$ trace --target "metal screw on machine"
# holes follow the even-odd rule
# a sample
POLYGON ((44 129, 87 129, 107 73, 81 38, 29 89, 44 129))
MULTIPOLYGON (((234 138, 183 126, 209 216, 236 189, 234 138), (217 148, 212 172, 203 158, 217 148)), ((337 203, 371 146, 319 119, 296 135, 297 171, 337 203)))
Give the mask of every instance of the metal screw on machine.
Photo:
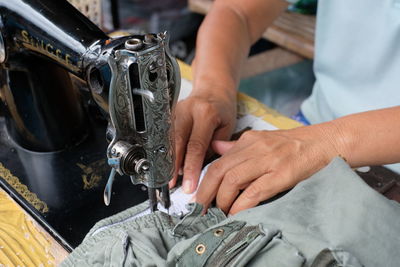
POLYGON ((133 38, 128 40, 125 42, 125 48, 129 50, 134 50, 132 51, 138 50, 142 48, 143 44, 142 40, 141 40, 137 38, 133 38))
POLYGON ((149 163, 147 160, 142 158, 142 159, 137 160, 135 163, 135 172, 139 174, 140 173, 146 173, 149 169, 150 168, 149 163))

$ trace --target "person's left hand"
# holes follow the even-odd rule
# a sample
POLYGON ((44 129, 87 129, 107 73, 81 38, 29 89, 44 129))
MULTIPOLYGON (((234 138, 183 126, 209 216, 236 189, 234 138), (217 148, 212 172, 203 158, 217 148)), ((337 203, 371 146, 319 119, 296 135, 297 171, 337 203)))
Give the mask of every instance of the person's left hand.
POLYGON ((318 126, 308 126, 290 130, 268 131, 249 131, 244 133, 237 142, 214 141, 212 145, 215 152, 223 156, 215 161, 209 168, 193 200, 207 207, 215 197, 217 206, 226 213, 234 214, 242 210, 256 206, 262 201, 290 188, 313 174, 329 163, 332 158, 338 155, 335 145, 335 139, 318 126))

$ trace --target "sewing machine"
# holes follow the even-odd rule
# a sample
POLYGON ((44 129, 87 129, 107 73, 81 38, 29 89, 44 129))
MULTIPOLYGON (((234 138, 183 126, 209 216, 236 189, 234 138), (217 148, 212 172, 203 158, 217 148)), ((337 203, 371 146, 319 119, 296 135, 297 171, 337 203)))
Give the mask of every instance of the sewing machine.
POLYGON ((148 198, 151 210, 156 210, 159 202, 166 208, 170 206, 168 183, 174 172, 173 114, 180 87, 179 69, 175 60, 168 52, 168 37, 166 33, 127 36, 113 39, 108 36, 66 1, 42 0, 0 0, 0 96, 2 104, 1 110, 0 131, 0 185, 36 218, 60 241, 69 249, 79 244, 85 234, 96 221, 139 203, 148 198), (110 206, 112 192, 116 193, 110 206), (132 187, 129 183, 142 186, 132 187))

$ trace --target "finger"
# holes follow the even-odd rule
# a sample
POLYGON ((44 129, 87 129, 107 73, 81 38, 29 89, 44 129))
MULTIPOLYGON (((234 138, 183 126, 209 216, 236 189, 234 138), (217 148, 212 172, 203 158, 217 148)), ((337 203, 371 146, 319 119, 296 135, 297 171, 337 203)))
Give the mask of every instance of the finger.
POLYGON ((179 112, 179 116, 175 117, 175 135, 174 133, 175 139, 175 171, 174 175, 172 179, 169 183, 169 188, 175 187, 179 171, 182 167, 186 148, 187 141, 190 135, 193 121, 190 116, 183 116, 184 112, 179 112))
POLYGON ((238 151, 237 153, 228 155, 224 155, 213 163, 209 168, 205 175, 201 184, 199 187, 195 197, 195 201, 205 206, 209 205, 216 195, 219 189, 222 179, 227 171, 228 171, 241 163, 252 157, 252 155, 247 151, 238 151))
POLYGON ((261 201, 266 200, 285 190, 289 188, 284 179, 278 176, 269 174, 265 174, 256 180, 247 187, 240 195, 233 204, 229 212, 229 214, 233 215, 240 211, 254 207, 258 205, 261 201))
POLYGON ((195 119, 191 135, 187 144, 184 165, 183 188, 184 192, 188 194, 192 193, 197 187, 198 182, 205 156, 211 140, 215 127, 209 123, 204 122, 204 118, 198 118, 197 120, 195 119))
POLYGON ((217 206, 221 209, 226 213, 228 212, 231 206, 239 194, 240 190, 244 189, 255 180, 260 177, 269 171, 262 167, 266 165, 264 162, 264 164, 255 159, 249 159, 228 171, 223 178, 216 197, 217 202, 217 206))
MULTIPOLYGON (((232 134, 232 130, 230 125, 229 125, 222 127, 215 130, 212 140, 216 140, 227 141, 229 140, 232 134)), ((213 145, 211 142, 211 145, 208 150, 206 155, 206 159, 208 159, 215 154, 217 154, 222 155, 218 153, 213 149, 213 145)))
POLYGON ((183 172, 181 168, 179 170, 175 169, 174 172, 174 174, 172 178, 169 182, 168 185, 170 190, 171 189, 175 187, 178 180, 178 177, 183 175, 182 174, 183 172))
POLYGON ((260 139, 259 132, 260 131, 248 131, 243 134, 239 140, 235 141, 228 142, 218 141, 213 142, 213 149, 217 149, 215 151, 219 154, 233 154, 238 152, 239 151, 243 151, 244 149, 248 149, 249 147, 253 147, 257 150, 258 148, 253 146, 257 145, 256 144, 255 142, 260 139), (219 152, 216 151, 218 150, 219 152))
POLYGON ((232 135, 233 131, 233 126, 232 126, 234 123, 231 124, 229 123, 216 129, 214 135, 212 139, 215 140, 229 141, 232 135))
MULTIPOLYGON (((169 188, 170 189, 174 188, 176 184, 178 176, 175 174, 174 174, 172 178, 169 182, 168 184, 169 188)), ((176 170, 175 171, 176 173, 176 170)))
POLYGON ((212 147, 215 152, 220 155, 222 155, 229 151, 234 145, 237 142, 235 141, 226 141, 216 140, 212 142, 212 147))

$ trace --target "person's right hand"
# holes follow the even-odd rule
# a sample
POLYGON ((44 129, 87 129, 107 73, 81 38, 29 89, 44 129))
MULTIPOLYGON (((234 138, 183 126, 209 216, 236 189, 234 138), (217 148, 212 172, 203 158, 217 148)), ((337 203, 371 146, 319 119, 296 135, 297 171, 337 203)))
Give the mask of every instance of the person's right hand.
MULTIPOLYGON (((208 86, 209 90, 197 91, 197 94, 194 90, 188 98, 178 103, 175 111, 175 115, 176 171, 183 170, 183 189, 185 193, 192 193, 197 187, 203 163, 212 140, 229 140, 236 123, 236 91, 233 89, 228 89, 208 86)), ((174 178, 170 181, 169 186, 174 188, 177 178, 177 173, 174 178)))

